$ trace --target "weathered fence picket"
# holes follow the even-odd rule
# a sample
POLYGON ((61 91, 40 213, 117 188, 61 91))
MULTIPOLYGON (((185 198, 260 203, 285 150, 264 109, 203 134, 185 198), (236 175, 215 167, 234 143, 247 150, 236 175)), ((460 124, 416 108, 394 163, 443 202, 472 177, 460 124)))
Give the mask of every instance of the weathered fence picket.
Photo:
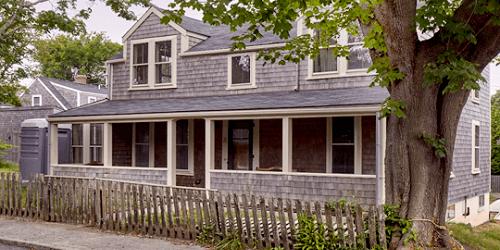
POLYGON ((218 193, 212 190, 155 185, 100 179, 37 175, 30 182, 22 183, 18 174, 8 173, 0 173, 0 214, 30 218, 52 222, 70 223, 94 226, 106 230, 124 233, 134 232, 139 234, 188 239, 193 240, 207 229, 212 228, 216 234, 222 237, 233 235, 239 237, 245 244, 258 249, 276 247, 292 250, 298 228, 297 218, 299 214, 305 214, 317 223, 323 223, 329 232, 337 236, 341 245, 346 247, 360 249, 378 247, 385 249, 387 245, 385 230, 385 215, 382 207, 368 207, 365 213, 361 206, 352 204, 302 201, 278 198, 267 198, 244 195, 218 193))

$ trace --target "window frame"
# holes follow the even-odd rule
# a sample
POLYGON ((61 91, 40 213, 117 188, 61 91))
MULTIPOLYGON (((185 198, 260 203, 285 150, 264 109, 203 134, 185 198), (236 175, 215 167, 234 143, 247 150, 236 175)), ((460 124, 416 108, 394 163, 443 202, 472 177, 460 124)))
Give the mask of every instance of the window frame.
POLYGON ((481 127, 480 122, 475 120, 472 120, 471 125, 471 170, 472 174, 478 174, 482 171, 480 171, 480 166, 476 166, 476 149, 478 150, 479 154, 477 157, 479 158, 481 154, 480 153, 481 145, 480 147, 481 136, 480 138, 481 127), (478 145, 475 144, 476 132, 476 127, 479 127, 479 140, 478 145))
POLYGON ((486 205, 486 195, 484 194, 482 194, 478 196, 478 210, 481 211, 486 205), (482 198, 482 203, 483 203, 481 206, 481 200, 482 198))
POLYGON ((333 119, 340 117, 353 117, 354 121, 354 143, 352 143, 354 146, 354 173, 351 174, 347 173, 344 174, 351 175, 363 175, 362 166, 362 116, 335 116, 333 117, 327 117, 326 136, 326 147, 327 151, 326 160, 326 173, 340 174, 338 173, 333 173, 333 161, 332 157, 333 149, 334 144, 337 145, 347 145, 346 143, 333 143, 333 119))
POLYGON ((81 165, 85 164, 85 128, 84 124, 80 123, 74 123, 70 125, 72 125, 71 136, 72 136, 71 143, 71 154, 72 160, 71 158, 72 164, 81 164, 81 165), (73 144, 73 140, 74 136, 73 131, 74 133, 74 126, 81 126, 81 135, 80 133, 81 141, 81 145, 77 145, 73 144), (82 161, 77 163, 74 160, 74 148, 81 148, 81 156, 80 156, 82 161))
POLYGON ((452 220, 456 218, 456 204, 450 204, 447 206, 446 213, 446 218, 448 221, 452 220), (453 211, 453 216, 450 216, 450 212, 453 211))
POLYGON ((170 36, 165 36, 152 38, 132 40, 130 42, 130 52, 129 65, 129 90, 145 90, 154 89, 173 88, 177 88, 177 83, 176 79, 177 73, 177 35, 170 36), (137 85, 133 83, 133 71, 134 45, 139 44, 144 44, 144 42, 148 44, 147 72, 148 80, 147 84, 137 85), (164 41, 170 41, 171 45, 171 58, 170 62, 165 62, 157 63, 156 60, 156 43, 164 41), (167 83, 156 83, 156 64, 166 64, 170 63, 171 67, 171 82, 167 83))
POLYGON ((90 137, 88 156, 90 166, 91 165, 96 165, 99 166, 104 164, 104 154, 103 150, 104 136, 104 124, 102 123, 90 123, 89 128, 89 139, 90 137), (97 133, 92 134, 92 126, 95 125, 100 125, 101 127, 101 139, 100 144, 93 144, 93 141, 97 141, 97 133), (101 160, 98 164, 94 164, 92 157, 92 153, 94 152, 94 155, 98 150, 99 148, 101 152, 101 160))
MULTIPOLYGON (((347 57, 337 57, 337 71, 323 72, 314 72, 314 58, 308 57, 307 63, 308 73, 306 80, 311 80, 322 79, 343 77, 356 76, 366 76, 375 75, 375 72, 367 72, 368 68, 354 69, 348 70, 348 61, 347 57)), ((348 43, 348 31, 342 30, 339 34, 338 42, 340 45, 351 46, 359 43, 348 43)), ((314 35, 314 30, 309 29, 309 33, 311 36, 314 35)), ((334 47, 334 45, 330 45, 328 48, 334 47)))
POLYGON ((470 92, 471 100, 472 102, 476 104, 479 104, 480 100, 480 90, 474 90, 474 89, 470 92), (474 94, 478 93, 478 94, 477 98, 476 95, 474 94))
POLYGON ((247 89, 257 88, 256 83, 256 54, 255 52, 251 52, 249 53, 245 53, 231 54, 227 56, 227 85, 226 90, 230 90, 247 89), (235 57, 239 57, 244 56, 249 56, 250 58, 250 82, 248 83, 241 83, 233 84, 232 81, 232 58, 235 57))
POLYGON ((32 106, 34 107, 38 107, 43 105, 42 102, 42 95, 38 94, 34 95, 33 94, 31 100, 32 102, 32 106), (39 98, 39 104, 37 105, 35 105, 35 98, 39 98))
MULTIPOLYGON (((188 150, 188 168, 186 169, 180 169, 176 167, 176 175, 194 176, 194 120, 190 119, 188 119, 188 146, 187 144, 188 150)), ((177 148, 178 144, 176 139, 176 154, 177 152, 177 148)))

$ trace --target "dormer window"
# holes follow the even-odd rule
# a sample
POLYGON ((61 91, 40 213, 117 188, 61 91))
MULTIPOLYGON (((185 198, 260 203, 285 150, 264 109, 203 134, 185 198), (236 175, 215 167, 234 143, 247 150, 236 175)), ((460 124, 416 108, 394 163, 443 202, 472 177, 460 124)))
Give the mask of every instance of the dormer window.
POLYGON ((132 61, 130 65, 131 69, 130 82, 130 89, 133 90, 138 89, 138 90, 162 88, 176 88, 176 36, 169 36, 167 37, 163 37, 147 39, 135 40, 131 41, 131 57, 132 61))
POLYGON ((363 40, 362 36, 354 36, 350 35, 345 31, 341 31, 337 40, 331 39, 330 46, 321 48, 317 56, 309 59, 308 70, 308 79, 315 79, 337 77, 367 74, 367 70, 371 64, 371 59, 367 49, 363 47, 363 40), (349 46, 350 53, 348 57, 338 57, 333 54, 333 48, 338 40, 338 44, 349 46))
POLYGON ((32 106, 42 106, 42 96, 40 95, 32 95, 32 106))
POLYGON ((236 89, 255 88, 255 56, 254 52, 249 54, 245 54, 233 55, 228 56, 228 89, 236 89))

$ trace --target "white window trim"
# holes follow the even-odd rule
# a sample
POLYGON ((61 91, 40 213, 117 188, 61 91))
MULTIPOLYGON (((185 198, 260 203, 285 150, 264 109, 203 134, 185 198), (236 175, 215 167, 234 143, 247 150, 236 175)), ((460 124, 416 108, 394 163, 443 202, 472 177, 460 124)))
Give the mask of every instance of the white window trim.
MULTIPOLYGON (((472 151, 471 156, 471 165, 472 169, 471 170, 472 174, 478 174, 481 172, 479 166, 475 166, 475 156, 476 158, 475 152, 475 148, 480 149, 480 145, 479 144, 476 148, 475 142, 475 138, 476 136, 475 127, 478 126, 479 126, 480 133, 481 129, 480 122, 475 120, 472 120, 471 125, 471 147, 472 151)), ((480 136, 479 134, 479 139, 481 139, 480 136)))
POLYGON ((478 212, 480 212, 484 210, 486 206, 487 202, 487 198, 490 198, 485 194, 480 194, 482 195, 478 195, 478 212), (483 206, 480 205, 480 200, 481 196, 483 196, 484 202, 483 206))
POLYGON ((129 90, 139 90, 158 89, 162 89, 177 88, 176 80, 177 72, 177 34, 172 36, 168 36, 152 38, 134 40, 130 41, 130 48, 129 71, 129 90), (162 41, 171 41, 171 45, 172 55, 170 64, 171 64, 171 83, 155 83, 156 79, 155 72, 156 68, 155 55, 155 50, 156 48, 155 43, 162 41), (135 44, 141 44, 146 42, 148 45, 148 84, 140 85, 133 85, 133 56, 134 50, 133 48, 135 44))
MULTIPOLYGON (((349 175, 362 175, 362 127, 361 116, 354 116, 354 173, 349 175)), ((326 173, 332 173, 332 167, 333 161, 332 157, 333 145, 332 131, 333 127, 333 120, 332 122, 333 117, 327 117, 326 135, 327 137, 326 149, 327 153, 326 158, 326 173)))
POLYGON ((188 121, 188 169, 182 169, 176 168, 176 174, 178 175, 193 176, 194 174, 194 120, 190 119, 188 121))
POLYGON ((97 98, 93 96, 89 96, 87 100, 87 104, 89 104, 97 101, 97 98))
POLYGON ((451 221, 455 219, 456 217, 456 205, 454 204, 449 204, 447 207, 446 216, 446 220, 451 221), (454 210, 453 217, 450 217, 449 214, 448 209, 449 211, 449 207, 450 207, 453 206, 453 212, 454 210))
MULTIPOLYGON (((72 125, 71 123, 72 130, 72 134, 73 132, 73 126, 76 125, 80 125, 81 127, 81 145, 73 144, 73 140, 71 140, 71 147, 72 151, 71 153, 71 157, 73 157, 74 148, 81 148, 82 150, 81 154, 82 153, 81 157, 82 161, 81 163, 76 163, 74 162, 74 158, 72 158, 72 164, 85 164, 85 132, 85 128, 84 124, 80 123, 73 123, 72 125)), ((73 138, 73 134, 70 135, 72 135, 73 138)))
POLYGON ((255 79, 256 77, 256 53, 242 53, 238 54, 232 54, 228 55, 227 60, 227 85, 226 90, 230 90, 249 89, 257 88, 255 79), (247 54, 250 58, 250 82, 248 83, 232 84, 232 59, 233 57, 242 56, 247 56, 247 54))
MULTIPOLYGON (((375 75, 375 73, 366 71, 369 68, 357 69, 348 69, 348 61, 346 57, 337 57, 337 70, 329 72, 314 72, 313 63, 314 65, 313 58, 309 57, 307 61, 307 65, 308 73, 306 80, 310 80, 332 78, 338 78, 343 77, 375 75)), ((348 45, 347 40, 348 42, 348 35, 347 31, 340 31, 340 36, 338 42, 343 45, 348 45)), ((313 30, 309 30, 309 34, 313 36, 313 30)), ((329 46, 333 48, 333 45, 329 46)), ((351 44, 356 44, 355 42, 351 44)))
POLYGON ((35 103, 35 98, 39 98, 40 102, 39 101, 39 105, 36 105, 37 106, 41 106, 43 105, 42 102, 42 95, 36 94, 38 95, 32 95, 32 106, 35 107, 35 103))
POLYGON ((480 92, 479 92, 480 90, 472 90, 470 93, 471 101, 474 103, 479 104, 480 100, 480 97, 481 96, 477 97, 475 95, 475 91, 478 91, 479 93, 480 96, 480 94, 480 92))

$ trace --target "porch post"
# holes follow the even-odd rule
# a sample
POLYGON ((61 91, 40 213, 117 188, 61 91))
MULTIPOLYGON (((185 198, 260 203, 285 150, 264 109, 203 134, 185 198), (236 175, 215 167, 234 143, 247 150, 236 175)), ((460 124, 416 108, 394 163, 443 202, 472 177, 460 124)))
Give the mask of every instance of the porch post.
POLYGON ((292 124, 292 119, 289 117, 284 117, 282 120, 282 172, 292 172, 292 138, 293 127, 292 124))
POLYGON ((50 151, 49 156, 49 173, 52 174, 53 168, 52 170, 52 165, 54 165, 58 164, 58 124, 50 123, 50 127, 49 134, 50 137, 49 144, 50 151))
POLYGON ((376 205, 383 205, 385 202, 385 152, 386 142, 385 144, 386 136, 386 119, 381 117, 379 112, 377 112, 376 117, 376 181, 377 179, 376 186, 376 205))
POLYGON ((214 121, 209 119, 205 119, 205 186, 206 190, 211 188, 210 177, 210 169, 214 169, 215 163, 214 148, 215 150, 215 126, 214 121))
POLYGON ((167 175, 167 185, 170 186, 175 186, 176 184, 176 165, 177 167, 176 160, 176 120, 169 120, 167 123, 167 168, 168 166, 167 175))
POLYGON ((103 146, 102 144, 103 150, 103 166, 112 166, 112 124, 110 123, 106 122, 104 123, 103 124, 103 146))

